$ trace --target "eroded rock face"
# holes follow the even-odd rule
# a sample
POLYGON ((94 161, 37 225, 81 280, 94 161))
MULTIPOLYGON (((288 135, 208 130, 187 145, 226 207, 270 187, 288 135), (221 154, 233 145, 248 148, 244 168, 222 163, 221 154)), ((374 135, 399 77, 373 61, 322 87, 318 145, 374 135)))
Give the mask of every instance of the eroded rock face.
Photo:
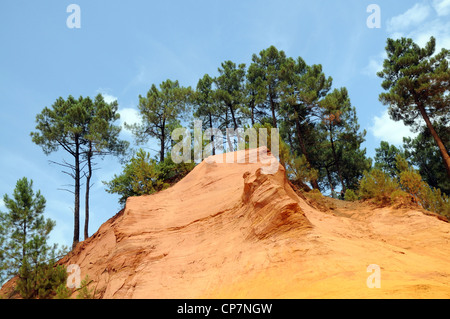
MULTIPOLYGON (((267 160, 250 163, 213 163, 219 155, 202 162, 181 181, 169 189, 154 195, 129 198, 125 209, 103 224, 96 233, 59 262, 67 265, 79 264, 82 276, 89 275, 98 298, 428 298, 450 298, 450 224, 412 209, 375 208, 362 204, 322 212, 312 207, 294 192, 286 179, 284 168, 277 163, 279 169, 271 174, 264 174, 267 160), (368 265, 379 264, 381 271, 381 289, 371 289, 367 287, 368 265)), ((237 159, 248 159, 256 150, 230 154, 237 159)), ((15 283, 11 280, 1 291, 9 290, 15 283)))
MULTIPOLYGON (((266 264, 266 250, 247 252, 248 247, 259 241, 280 236, 289 237, 289 230, 294 229, 298 231, 308 229, 311 225, 298 204, 299 199, 287 183, 284 168, 277 162, 279 169, 272 175, 263 174, 262 169, 270 164, 256 163, 211 163, 211 158, 196 167, 188 176, 173 187, 157 194, 128 199, 125 210, 106 223, 88 240, 80 244, 74 252, 63 260, 65 264, 79 264, 82 270, 95 282, 98 296, 105 298, 127 298, 196 297, 207 294, 217 286, 239 276, 239 272, 248 268, 260 268, 266 264)), ((251 152, 235 152, 236 158, 249 159, 251 152)))
POLYGON ((288 184, 285 175, 285 170, 281 166, 276 175, 269 175, 263 174, 260 167, 253 174, 248 171, 243 175, 244 181, 244 190, 242 196, 242 202, 244 214, 250 223, 248 239, 254 238, 261 239, 268 238, 276 234, 280 235, 284 234, 287 235, 290 230, 308 229, 312 226, 298 204, 299 200, 288 184))

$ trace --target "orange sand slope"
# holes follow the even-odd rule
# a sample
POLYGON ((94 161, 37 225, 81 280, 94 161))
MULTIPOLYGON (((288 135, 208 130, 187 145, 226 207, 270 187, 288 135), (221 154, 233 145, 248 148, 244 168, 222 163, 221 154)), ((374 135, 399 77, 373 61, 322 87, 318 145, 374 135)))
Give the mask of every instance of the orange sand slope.
MULTIPOLYGON (((267 175, 261 171, 268 165, 260 162, 252 164, 209 164, 204 161, 180 182, 168 190, 149 196, 129 198, 125 210, 108 221, 89 239, 79 244, 75 250, 61 261, 65 264, 79 264, 83 278, 87 273, 96 287, 97 297, 106 298, 450 298, 450 224, 416 210, 384 208, 379 209, 363 204, 322 212, 312 207, 291 188, 285 177, 284 169, 280 164, 275 174, 267 175), (367 279, 373 273, 366 271, 371 264, 379 265, 381 288, 368 288, 367 279)), ((236 157, 249 155, 248 151, 232 154, 236 157)))

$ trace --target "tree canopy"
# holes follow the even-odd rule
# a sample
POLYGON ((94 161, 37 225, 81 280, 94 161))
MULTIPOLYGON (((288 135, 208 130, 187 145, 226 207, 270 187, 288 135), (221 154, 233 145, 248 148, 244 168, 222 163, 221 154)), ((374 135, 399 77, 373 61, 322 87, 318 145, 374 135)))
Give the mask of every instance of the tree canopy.
POLYGON ((450 50, 443 49, 435 55, 436 39, 432 36, 426 46, 422 48, 409 38, 394 39, 388 39, 386 48, 387 56, 383 64, 383 70, 377 74, 383 79, 382 86, 387 92, 380 94, 379 98, 382 103, 389 106, 389 114, 394 121, 403 121, 405 125, 412 126, 416 129, 422 125, 420 119, 424 121, 426 126, 438 147, 443 161, 443 165, 447 172, 448 178, 450 178, 450 157, 447 149, 433 124, 434 120, 444 117, 448 120, 450 112, 450 70, 449 66, 450 50))

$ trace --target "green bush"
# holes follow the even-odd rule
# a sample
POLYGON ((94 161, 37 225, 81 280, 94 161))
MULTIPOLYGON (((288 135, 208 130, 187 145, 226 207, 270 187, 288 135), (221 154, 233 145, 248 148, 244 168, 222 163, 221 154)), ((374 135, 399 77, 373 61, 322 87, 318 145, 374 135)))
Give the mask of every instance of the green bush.
POLYGON ((298 156, 295 154, 286 153, 285 156, 285 165, 287 172, 288 177, 293 184, 303 189, 308 188, 306 183, 310 182, 310 181, 318 179, 318 171, 310 166, 305 156, 305 155, 298 156))
POLYGON ((344 195, 345 202, 346 201, 357 201, 359 198, 355 191, 351 189, 347 189, 344 195))
POLYGON ((59 285, 58 288, 56 290, 56 294, 54 297, 54 299, 70 299, 71 295, 72 295, 72 291, 68 288, 66 283, 59 285))
POLYGON ((81 285, 77 296, 77 299, 94 299, 95 293, 94 288, 89 289, 88 287, 91 282, 92 282, 87 274, 86 277, 81 281, 81 285))
POLYGON ((398 155, 397 160, 397 166, 400 172, 400 186, 402 190, 411 195, 414 199, 414 201, 425 209, 450 218, 450 198, 444 193, 442 193, 440 189, 432 188, 423 180, 421 175, 409 165, 405 159, 398 155))
POLYGON ((414 198, 415 202, 419 204, 423 204, 423 201, 427 194, 428 185, 424 182, 419 174, 413 170, 408 170, 400 172, 400 185, 402 190, 409 194, 414 198))
POLYGON ((450 198, 439 189, 430 187, 422 178, 422 177, 401 155, 397 155, 396 160, 396 165, 398 173, 397 179, 392 178, 381 170, 376 168, 369 172, 365 172, 363 177, 360 182, 359 196, 363 199, 373 199, 380 204, 388 204, 405 205, 416 204, 429 211, 434 212, 450 219, 450 198))
POLYGON ((359 193, 360 198, 365 200, 372 199, 378 204, 391 204, 391 194, 399 188, 399 184, 393 179, 388 175, 379 169, 374 168, 369 172, 365 172, 360 182, 360 186, 359 193))
POLYGON ((19 271, 19 278, 15 289, 20 293, 21 297, 25 299, 47 299, 54 298, 57 294, 62 292, 61 286, 65 286, 67 278, 67 271, 65 267, 60 265, 54 267, 52 263, 38 265, 33 267, 25 262, 21 267, 19 271))
POLYGON ((158 162, 150 157, 150 153, 145 152, 141 148, 132 159, 124 166, 123 171, 120 175, 114 175, 114 178, 108 182, 102 181, 107 187, 106 192, 120 195, 119 203, 125 204, 128 197, 134 196, 149 195, 165 189, 169 187, 180 180, 190 172, 194 167, 195 163, 182 163, 178 164, 174 163, 169 155, 165 158, 163 162, 158 162))
POLYGON ((400 189, 394 191, 391 195, 391 203, 398 207, 404 206, 408 206, 414 203, 414 199, 412 195, 400 189))
POLYGON ((314 189, 309 192, 308 193, 308 194, 310 198, 316 201, 321 201, 323 198, 323 194, 319 191, 321 190, 314 189))
POLYGON ((450 197, 443 193, 442 193, 440 189, 432 188, 428 188, 425 196, 422 200, 422 204, 423 208, 449 218, 450 218, 450 197))

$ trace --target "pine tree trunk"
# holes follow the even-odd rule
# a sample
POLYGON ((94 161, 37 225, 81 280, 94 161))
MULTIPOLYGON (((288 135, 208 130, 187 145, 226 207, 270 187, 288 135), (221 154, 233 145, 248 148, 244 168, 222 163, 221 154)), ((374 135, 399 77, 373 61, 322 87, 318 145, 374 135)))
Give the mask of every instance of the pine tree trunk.
POLYGON ((255 115, 255 104, 252 100, 250 108, 251 110, 251 122, 252 128, 255 124, 255 117, 254 119, 255 115))
MULTIPOLYGON (((303 139, 300 127, 300 122, 298 116, 298 114, 296 114, 295 117, 296 122, 297 136, 301 149, 301 150, 307 161, 310 164, 309 156, 303 139)), ((310 182, 313 188, 319 190, 319 186, 317 181, 316 179, 312 179, 310 182)))
POLYGON ((22 250, 22 262, 24 262, 26 257, 26 245, 27 229, 27 225, 26 218, 25 218, 23 226, 23 233, 22 250))
POLYGON ((231 104, 230 106, 229 106, 232 117, 233 122, 235 131, 237 130, 237 123, 234 112, 233 107, 231 104))
POLYGON ((338 171, 338 176, 341 183, 342 189, 342 190, 345 194, 346 188, 346 187, 343 180, 342 173, 341 171, 339 162, 340 162, 337 156, 337 154, 335 148, 334 141, 332 135, 332 127, 330 124, 330 141, 333 155, 336 167, 337 173, 338 171))
POLYGON ((92 155, 92 142, 89 142, 89 149, 87 157, 88 165, 88 174, 86 177, 86 184, 85 205, 85 215, 84 236, 84 240, 85 240, 89 237, 88 233, 89 221, 89 200, 90 186, 90 182, 92 175, 92 165, 91 161, 92 155))
POLYGON ((72 248, 74 248, 79 242, 79 220, 80 200, 80 156, 79 147, 80 149, 79 140, 79 136, 75 134, 75 191, 74 224, 74 232, 72 248))
POLYGON ((326 171, 328 180, 330 185, 330 190, 331 188, 332 195, 334 195, 334 186, 332 182, 332 179, 328 168, 327 166, 325 167, 326 171))
POLYGON ((443 160, 443 163, 447 172, 448 177, 450 178, 450 157, 446 149, 444 144, 435 130, 428 116, 424 107, 421 103, 417 103, 417 105, 421 113, 422 117, 423 117, 430 132, 438 146, 443 160))
POLYGON ((160 161, 161 163, 164 162, 165 152, 164 146, 165 142, 165 121, 166 123, 165 119, 163 119, 162 128, 160 143, 161 144, 160 153, 160 161))
POLYGON ((273 128, 277 128, 277 122, 275 110, 275 101, 274 103, 273 98, 270 94, 271 113, 272 111, 273 128))
POLYGON ((211 137, 212 153, 213 157, 215 154, 215 148, 214 137, 215 137, 213 133, 213 128, 212 115, 213 114, 209 113, 209 117, 211 133, 211 137))

